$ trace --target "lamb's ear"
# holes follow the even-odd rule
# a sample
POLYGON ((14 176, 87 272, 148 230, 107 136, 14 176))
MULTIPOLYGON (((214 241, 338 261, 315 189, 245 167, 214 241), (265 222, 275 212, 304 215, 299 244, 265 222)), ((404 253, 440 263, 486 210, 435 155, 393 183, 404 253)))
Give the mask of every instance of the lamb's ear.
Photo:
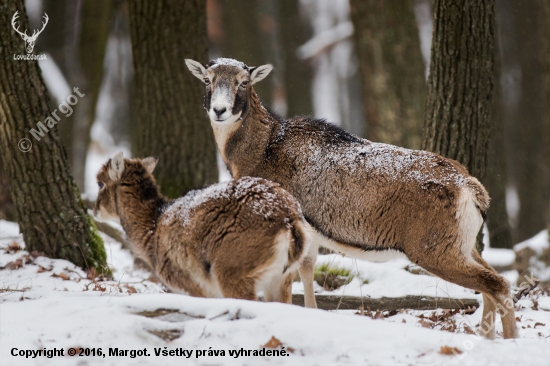
POLYGON ((111 160, 111 165, 109 170, 108 171, 109 177, 114 181, 118 181, 121 177, 124 170, 124 160, 123 153, 119 151, 111 160))
POLYGON ((188 68, 194 76, 204 82, 204 78, 206 75, 206 68, 200 63, 191 59, 185 59, 185 62, 188 68))
POLYGON ((146 169, 149 173, 153 173, 154 170, 157 164, 159 158, 156 156, 151 156, 153 157, 148 157, 141 160, 146 169))
POLYGON ((264 79, 270 73, 273 68, 274 67, 270 64, 266 64, 266 65, 259 66, 257 67, 251 68, 250 76, 250 80, 251 84, 254 84, 264 79))

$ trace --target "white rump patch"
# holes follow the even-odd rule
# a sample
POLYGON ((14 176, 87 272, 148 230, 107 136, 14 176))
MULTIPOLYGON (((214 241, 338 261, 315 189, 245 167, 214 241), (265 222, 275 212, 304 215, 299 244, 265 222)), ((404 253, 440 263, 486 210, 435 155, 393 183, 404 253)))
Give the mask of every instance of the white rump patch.
POLYGON ((460 236, 459 238, 461 246, 461 250, 465 257, 471 259, 471 253, 475 246, 477 235, 483 223, 483 219, 479 210, 476 206, 474 193, 466 187, 462 187, 460 193, 457 206, 456 217, 460 230, 460 236))

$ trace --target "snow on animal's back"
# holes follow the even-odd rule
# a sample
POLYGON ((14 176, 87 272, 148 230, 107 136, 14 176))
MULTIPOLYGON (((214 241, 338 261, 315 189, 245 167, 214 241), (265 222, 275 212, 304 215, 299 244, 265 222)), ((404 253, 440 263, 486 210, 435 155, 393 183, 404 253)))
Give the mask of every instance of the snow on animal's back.
MULTIPOLYGON (((293 200, 293 198, 277 184, 261 178, 244 177, 237 180, 232 180, 211 185, 205 188, 188 192, 185 196, 177 199, 167 206, 161 216, 160 224, 168 226, 178 223, 184 227, 190 225, 193 219, 193 215, 200 209, 209 204, 212 208, 223 210, 224 207, 234 209, 236 205, 240 205, 252 215, 269 220, 275 215, 275 210, 283 206, 288 199, 293 200)), ((299 209, 298 204, 295 208, 299 209)))
POLYGON ((310 154, 307 155, 309 165, 315 169, 336 169, 347 175, 366 178, 369 180, 375 177, 390 184, 409 183, 418 184, 421 188, 433 184, 447 186, 464 187, 469 177, 465 168, 456 162, 444 158, 431 152, 419 150, 412 150, 388 144, 372 142, 368 140, 358 138, 353 141, 342 141, 323 147, 315 143, 309 144, 310 154))

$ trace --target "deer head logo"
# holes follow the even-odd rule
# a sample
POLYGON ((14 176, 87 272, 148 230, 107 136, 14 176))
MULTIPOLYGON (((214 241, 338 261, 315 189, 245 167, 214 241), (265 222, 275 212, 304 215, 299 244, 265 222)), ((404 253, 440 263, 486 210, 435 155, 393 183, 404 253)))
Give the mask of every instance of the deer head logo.
POLYGON ((46 13, 44 13, 44 21, 42 24, 42 29, 38 30, 34 30, 31 36, 27 35, 27 30, 24 32, 19 31, 19 26, 16 25, 16 21, 18 16, 18 12, 17 10, 12 19, 12 26, 15 31, 20 35, 25 42, 25 45, 27 53, 32 53, 36 40, 38 36, 44 29, 47 24, 49 19, 46 13))

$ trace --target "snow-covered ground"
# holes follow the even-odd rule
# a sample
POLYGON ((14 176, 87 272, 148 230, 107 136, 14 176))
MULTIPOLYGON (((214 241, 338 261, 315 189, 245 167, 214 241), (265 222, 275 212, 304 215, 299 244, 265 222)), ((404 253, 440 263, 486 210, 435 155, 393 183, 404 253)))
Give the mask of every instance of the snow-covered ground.
MULTIPOLYGON (((31 255, 25 249, 16 223, 0 221, 0 269, 0 365, 159 365, 184 364, 211 365, 432 365, 547 365, 550 361, 550 295, 540 289, 520 302, 517 314, 521 339, 488 341, 471 334, 482 317, 480 309, 469 315, 464 312, 406 310, 382 319, 375 319, 349 311, 329 311, 306 309, 291 305, 228 299, 203 299, 167 293, 145 270, 134 268, 133 256, 118 243, 105 236, 108 261, 114 272, 114 279, 109 281, 93 281, 86 278, 86 273, 69 262, 31 255), (63 349, 65 355, 72 349, 101 351, 106 356, 40 357, 12 356, 12 352, 63 349), (150 356, 109 356, 109 348, 123 350, 146 350, 150 356), (281 352, 283 346, 287 355, 269 356, 253 356, 267 343, 281 352), (156 356, 155 351, 191 352, 191 356, 156 356), (250 350, 250 355, 228 354, 241 350, 250 350)), ((336 255, 319 256, 319 262, 349 269, 354 277, 350 283, 332 292, 317 288, 320 293, 372 297, 412 295, 466 297, 481 299, 480 295, 426 274, 414 274, 404 269, 410 262, 399 260, 382 263, 367 263, 336 255)), ((496 265, 506 265, 510 252, 495 252, 487 251, 486 259, 496 265)), ((544 233, 524 245, 544 247, 544 233)), ((504 273, 514 283, 518 275, 515 270, 504 273)), ((293 292, 302 292, 301 283, 295 282, 293 292)))

